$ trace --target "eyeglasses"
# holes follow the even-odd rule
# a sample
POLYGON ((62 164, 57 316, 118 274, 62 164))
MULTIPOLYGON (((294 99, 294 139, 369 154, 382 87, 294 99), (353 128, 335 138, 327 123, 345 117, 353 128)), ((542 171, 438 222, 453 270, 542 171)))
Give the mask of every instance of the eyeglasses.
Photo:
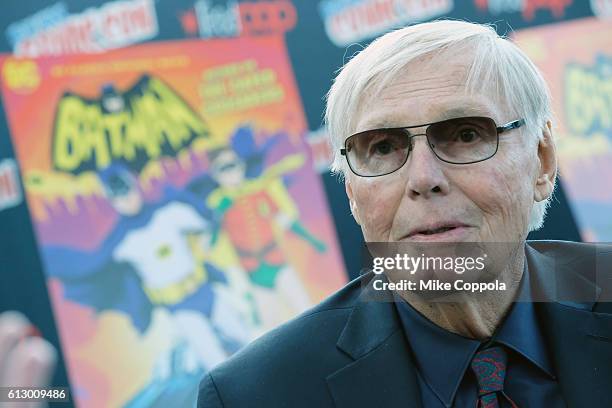
POLYGON ((395 172, 405 164, 413 147, 412 138, 418 136, 426 136, 427 143, 437 158, 445 162, 453 164, 469 164, 484 161, 494 156, 498 150, 499 140, 499 134, 518 128, 525 124, 524 119, 519 119, 498 127, 493 119, 486 117, 461 117, 422 125, 394 128, 385 128, 364 131, 353 135, 346 139, 344 148, 339 152, 345 156, 352 172, 359 176, 366 177, 374 177, 386 175, 395 172), (424 134, 411 134, 409 129, 418 128, 427 126, 424 134))

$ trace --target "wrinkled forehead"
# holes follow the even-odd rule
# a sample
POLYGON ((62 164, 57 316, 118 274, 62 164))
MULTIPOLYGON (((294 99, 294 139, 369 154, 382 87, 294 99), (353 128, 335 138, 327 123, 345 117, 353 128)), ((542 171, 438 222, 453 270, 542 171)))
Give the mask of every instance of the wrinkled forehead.
POLYGON ((354 133, 360 132, 366 130, 401 127, 413 127, 415 128, 450 119, 465 117, 485 117, 493 119, 498 124, 502 122, 495 103, 487 103, 487 100, 476 95, 469 95, 459 96, 434 102, 427 106, 423 114, 418 115, 414 115, 405 110, 392 108, 372 110, 364 112, 357 124, 354 133))
POLYGON ((492 118, 498 123, 508 116, 505 105, 495 91, 495 84, 491 84, 475 81, 477 86, 468 86, 468 79, 472 64, 472 57, 468 56, 439 54, 435 57, 420 58, 408 63, 396 71, 374 78, 360 97, 357 106, 357 115, 353 119, 353 133, 365 130, 390 127, 416 126, 459 117, 472 116, 483 116, 492 118))

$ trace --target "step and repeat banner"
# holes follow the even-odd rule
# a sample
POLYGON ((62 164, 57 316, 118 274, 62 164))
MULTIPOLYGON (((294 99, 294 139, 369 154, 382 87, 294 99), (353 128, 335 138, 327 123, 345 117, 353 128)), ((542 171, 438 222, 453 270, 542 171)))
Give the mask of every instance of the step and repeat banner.
POLYGON ((325 95, 338 68, 372 39, 392 29, 412 23, 446 17, 494 23, 499 33, 511 35, 539 66, 552 88, 559 145, 561 181, 545 228, 531 237, 599 241, 612 241, 612 17, 612 0, 272 0, 250 1, 176 0, 56 1, 30 0, 5 3, 0 18, 0 226, 0 309, 18 308, 31 317, 46 338, 58 346, 63 359, 53 383, 71 385, 75 406, 192 406, 201 375, 251 340, 316 303, 359 273, 360 230, 351 218, 342 184, 326 170, 331 157, 322 123, 325 95))
MULTIPOLYGON (((612 13, 608 19, 586 18, 549 26, 521 30, 515 37, 518 43, 542 71, 550 86, 553 96, 553 108, 556 115, 556 131, 558 138, 558 152, 561 177, 583 240, 612 242, 612 13)), ((603 8, 605 2, 593 2, 603 8)))

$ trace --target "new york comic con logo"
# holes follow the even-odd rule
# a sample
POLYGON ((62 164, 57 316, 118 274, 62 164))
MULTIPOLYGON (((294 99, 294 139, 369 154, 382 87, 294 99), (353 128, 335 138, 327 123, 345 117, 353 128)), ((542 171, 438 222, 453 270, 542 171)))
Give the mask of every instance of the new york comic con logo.
POLYGON ((564 17, 565 9, 573 3, 573 0, 474 0, 475 5, 481 10, 486 11, 494 15, 505 13, 521 12, 523 19, 530 21, 534 19, 537 10, 549 10, 556 19, 560 19, 564 17))
POLYGON ((24 19, 10 24, 6 30, 6 36, 13 49, 14 55, 33 57, 45 55, 59 55, 79 53, 92 53, 121 47, 156 37, 158 33, 157 19, 153 0, 120 0, 106 3, 97 8, 89 8, 79 13, 69 14, 65 3, 59 2, 47 7, 24 19))
POLYGON ((96 99, 88 99, 67 91, 61 98, 58 104, 55 119, 52 147, 52 160, 54 169, 74 174, 105 168, 112 162, 121 162, 128 163, 132 169, 140 169, 149 161, 165 156, 175 156, 198 138, 209 137, 209 130, 206 124, 186 102, 172 89, 159 79, 144 74, 130 89, 121 93, 111 84, 104 85, 101 90, 101 96, 96 99))
POLYGON ((323 19, 326 32, 329 38, 336 46, 343 47, 364 40, 373 38, 391 29, 441 16, 450 12, 453 7, 453 0, 324 0, 319 3, 319 11, 323 19))

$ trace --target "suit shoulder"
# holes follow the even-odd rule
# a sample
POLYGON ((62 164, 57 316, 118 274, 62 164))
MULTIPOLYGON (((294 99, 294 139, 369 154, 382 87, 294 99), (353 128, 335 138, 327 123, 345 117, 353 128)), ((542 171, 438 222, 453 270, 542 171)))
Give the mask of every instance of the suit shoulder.
POLYGON ((544 256, 554 259, 558 265, 580 265, 581 267, 576 269, 595 269, 601 267, 609 267, 612 263, 612 243, 589 243, 553 240, 534 240, 532 241, 527 241, 527 245, 537 252, 544 256))
POLYGON ((557 240, 527 240, 527 245, 544 255, 551 256, 560 259, 574 259, 580 257, 586 257, 588 256, 601 258, 610 261, 612 258, 612 243, 593 243, 577 242, 557 240))
POLYGON ((608 313, 612 313, 612 243, 589 243, 562 241, 528 241, 527 245, 541 258, 540 265, 545 265, 555 273, 549 278, 558 280, 556 290, 557 296, 566 297, 571 294, 567 300, 587 300, 595 302, 592 310, 608 313))

